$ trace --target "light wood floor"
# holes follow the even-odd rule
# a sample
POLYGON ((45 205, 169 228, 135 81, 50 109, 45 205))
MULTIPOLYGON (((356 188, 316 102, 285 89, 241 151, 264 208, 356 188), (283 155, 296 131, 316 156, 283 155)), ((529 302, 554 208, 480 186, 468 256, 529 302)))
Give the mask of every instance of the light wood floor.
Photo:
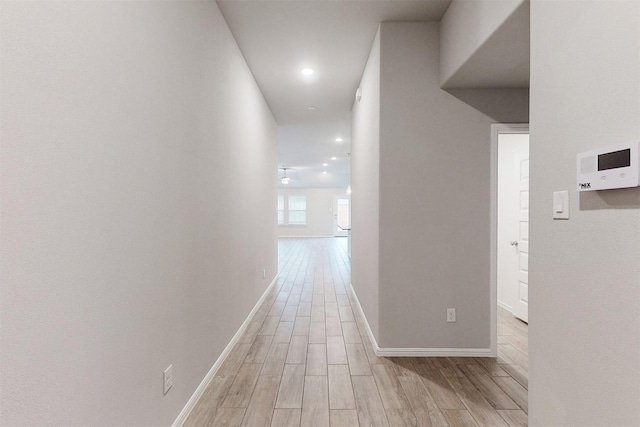
POLYGON ((495 359, 479 358, 376 358, 349 290, 350 263, 346 255, 346 239, 281 239, 279 243, 280 276, 278 282, 252 320, 243 336, 222 366, 186 421, 184 426, 314 426, 420 426, 527 426, 528 348, 527 325, 514 318, 506 311, 499 309, 498 328, 499 357, 495 359))

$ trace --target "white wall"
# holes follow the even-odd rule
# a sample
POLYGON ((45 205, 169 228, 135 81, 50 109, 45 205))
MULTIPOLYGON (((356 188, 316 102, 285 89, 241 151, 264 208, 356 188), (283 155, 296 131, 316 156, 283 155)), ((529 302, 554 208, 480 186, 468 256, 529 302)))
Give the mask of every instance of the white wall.
POLYGON ((4 426, 47 425, 171 425, 276 273, 276 224, 265 212, 275 211, 275 182, 276 125, 215 2, 41 2, 3 2, 1 21, 2 170, 1 331, 0 423, 4 426), (162 391, 162 371, 173 363, 174 385, 166 396, 162 391), (241 169, 243 180, 227 179, 241 169), (262 269, 267 268, 268 280, 262 280, 262 269))
POLYGON ((518 249, 510 245, 510 241, 519 240, 520 186, 520 159, 528 157, 529 149, 529 134, 520 134, 498 133, 498 140, 497 193, 497 292, 498 304, 511 311, 518 298, 519 268, 519 262, 518 249))
POLYGON ((530 350, 529 426, 639 426, 640 419, 640 188, 578 193, 576 189, 576 154, 609 144, 640 139, 640 2, 631 1, 537 2, 531 3, 531 131, 530 304, 529 346, 530 350), (567 221, 552 221, 552 191, 569 190, 571 218, 567 221))
POLYGON ((380 205, 380 334, 378 342, 381 347, 404 348, 488 348, 490 344, 489 325, 489 179, 490 119, 440 89, 438 79, 439 40, 437 23, 382 23, 381 29, 380 205), (457 308, 457 324, 446 323, 446 308, 457 308))
MULTIPOLYGON (((442 90, 438 81, 439 40, 437 23, 382 23, 380 29, 380 56, 377 55, 377 41, 361 84, 364 100, 354 108, 352 164, 353 214, 352 282, 369 321, 376 319, 372 328, 379 346, 383 348, 490 348, 489 214, 490 130, 492 119, 442 90), (379 98, 374 108, 366 109, 367 84, 378 85, 377 66, 373 60, 380 61, 379 98), (446 308, 457 308, 458 320, 456 324, 446 324, 446 308), (366 247, 363 242, 365 232, 368 240, 366 247)), ((484 104, 491 104, 493 99, 485 99, 484 104)), ((509 121, 518 121, 510 115, 509 121)), ((519 121, 528 121, 524 115, 519 121)))
POLYGON ((453 0, 441 21, 440 83, 443 88, 485 88, 528 87, 529 77, 529 0, 453 0))
POLYGON ((362 92, 361 102, 355 102, 352 109, 351 162, 350 166, 352 191, 351 200, 351 241, 352 283, 374 335, 378 337, 379 307, 379 244, 380 226, 379 222, 380 202, 379 164, 380 156, 380 30, 378 30, 359 86, 362 92))
POLYGON ((333 221, 334 195, 345 195, 346 189, 338 189, 330 188, 326 189, 310 188, 305 189, 279 189, 277 194, 285 196, 285 207, 287 203, 287 196, 294 195, 306 196, 307 206, 307 225, 284 225, 278 226, 278 237, 321 237, 334 236, 333 221))

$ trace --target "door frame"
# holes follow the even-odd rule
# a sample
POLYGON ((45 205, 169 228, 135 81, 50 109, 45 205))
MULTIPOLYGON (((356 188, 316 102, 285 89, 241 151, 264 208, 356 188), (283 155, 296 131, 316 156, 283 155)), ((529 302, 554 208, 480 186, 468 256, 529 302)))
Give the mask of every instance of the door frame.
POLYGON ((336 236, 337 228, 337 209, 338 205, 337 200, 340 198, 345 198, 349 200, 349 224, 351 217, 351 199, 350 194, 333 194, 332 219, 332 229, 333 227, 332 233, 333 237, 348 237, 348 231, 344 231, 344 235, 336 236))
POLYGON ((498 155, 498 138, 500 134, 516 134, 529 133, 529 123, 513 123, 509 124, 497 123, 491 125, 490 170, 490 277, 490 302, 491 336, 490 349, 492 357, 497 357, 498 353, 497 342, 497 225, 498 227, 497 218, 498 155))

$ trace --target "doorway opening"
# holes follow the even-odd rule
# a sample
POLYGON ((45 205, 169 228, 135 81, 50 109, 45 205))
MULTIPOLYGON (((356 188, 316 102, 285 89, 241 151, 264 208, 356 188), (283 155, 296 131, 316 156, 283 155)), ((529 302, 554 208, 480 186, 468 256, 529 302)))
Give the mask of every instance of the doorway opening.
POLYGON ((350 229, 350 195, 334 195, 333 205, 333 228, 335 237, 347 237, 350 229))
POLYGON ((528 322, 528 292, 529 288, 528 273, 529 237, 529 124, 493 124, 491 131, 491 148, 492 152, 491 163, 491 271, 492 293, 491 307, 492 325, 492 349, 497 356, 497 324, 498 310, 505 310, 524 322, 528 322))

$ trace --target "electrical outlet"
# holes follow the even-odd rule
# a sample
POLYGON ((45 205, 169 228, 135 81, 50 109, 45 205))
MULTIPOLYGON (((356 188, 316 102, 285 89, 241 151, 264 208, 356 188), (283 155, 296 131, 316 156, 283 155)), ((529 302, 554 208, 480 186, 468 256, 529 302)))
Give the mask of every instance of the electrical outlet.
POLYGON ((456 312, 455 308, 451 308, 447 309, 447 322, 452 323, 452 322, 456 322, 456 312))
POLYGON ((266 279, 266 269, 263 269, 262 272, 262 278, 265 279, 266 279))
POLYGON ((167 393, 172 386, 172 377, 173 379, 172 370, 172 365, 168 365, 170 366, 164 371, 164 394, 168 394, 167 393))

